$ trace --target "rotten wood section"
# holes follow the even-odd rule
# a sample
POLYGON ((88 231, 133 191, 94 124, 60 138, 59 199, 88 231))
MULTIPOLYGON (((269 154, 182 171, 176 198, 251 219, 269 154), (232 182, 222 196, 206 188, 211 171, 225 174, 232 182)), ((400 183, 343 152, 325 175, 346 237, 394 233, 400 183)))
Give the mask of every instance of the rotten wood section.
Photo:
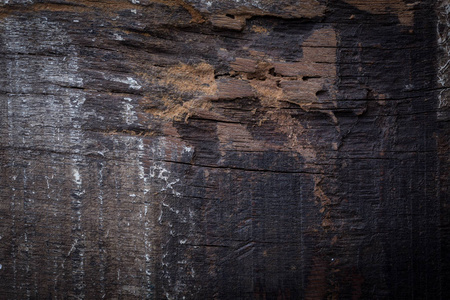
POLYGON ((271 0, 145 0, 69 1, 0 0, 0 219, 0 295, 6 299, 349 299, 449 299, 445 283, 450 271, 449 148, 449 6, 445 1, 271 0))

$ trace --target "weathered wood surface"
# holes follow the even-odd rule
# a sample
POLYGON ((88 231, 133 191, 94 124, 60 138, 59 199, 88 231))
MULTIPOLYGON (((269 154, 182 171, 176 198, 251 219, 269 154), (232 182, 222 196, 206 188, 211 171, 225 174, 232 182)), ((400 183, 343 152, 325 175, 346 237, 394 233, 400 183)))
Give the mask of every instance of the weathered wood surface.
POLYGON ((449 191, 450 150, 449 5, 446 1, 282 0, 144 0, 67 1, 0 0, 0 163, 0 299, 449 299, 449 191))

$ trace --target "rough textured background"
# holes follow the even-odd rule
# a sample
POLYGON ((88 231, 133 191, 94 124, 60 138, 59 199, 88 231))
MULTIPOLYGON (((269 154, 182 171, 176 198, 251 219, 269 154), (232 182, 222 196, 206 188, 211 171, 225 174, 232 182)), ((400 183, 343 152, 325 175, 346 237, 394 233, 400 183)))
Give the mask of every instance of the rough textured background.
POLYGON ((0 299, 449 299, 450 271, 450 181, 450 132, 449 21, 450 5, 447 1, 281 0, 107 0, 103 1, 27 0, 0 0, 0 299))

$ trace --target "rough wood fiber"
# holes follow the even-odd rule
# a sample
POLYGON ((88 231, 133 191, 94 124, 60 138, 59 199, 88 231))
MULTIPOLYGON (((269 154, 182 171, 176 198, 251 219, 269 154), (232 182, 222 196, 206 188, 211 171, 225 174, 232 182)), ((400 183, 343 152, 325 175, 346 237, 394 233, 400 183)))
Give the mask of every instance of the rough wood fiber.
POLYGON ((447 283, 450 278, 449 137, 449 4, 445 1, 275 0, 130 0, 80 1, 50 0, 0 0, 0 179, 0 299, 449 299, 447 283))

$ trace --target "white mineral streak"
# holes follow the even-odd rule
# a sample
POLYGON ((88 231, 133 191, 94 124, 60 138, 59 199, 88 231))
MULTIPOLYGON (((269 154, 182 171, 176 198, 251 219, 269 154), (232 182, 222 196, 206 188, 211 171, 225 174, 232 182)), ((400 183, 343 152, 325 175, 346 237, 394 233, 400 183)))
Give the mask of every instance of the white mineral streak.
POLYGON ((114 36, 115 40, 122 41, 125 39, 119 34, 117 33, 114 33, 114 36))
POLYGON ((31 4, 35 2, 32 0, 0 0, 0 6, 6 5, 10 4, 8 5, 15 4, 31 4))
POLYGON ((183 149, 184 152, 190 153, 194 150, 190 147, 184 146, 183 149))
POLYGON ((137 138, 137 162, 139 173, 138 175, 140 180, 142 180, 143 193, 144 203, 143 220, 144 226, 144 250, 145 266, 146 288, 147 286, 146 293, 151 294, 152 290, 151 277, 152 273, 151 272, 152 263, 151 259, 151 247, 152 247, 150 234, 152 230, 149 213, 150 205, 152 199, 147 194, 151 189, 148 178, 145 173, 144 164, 143 162, 146 157, 146 148, 144 142, 142 138, 137 138))
POLYGON ((162 242, 162 255, 160 263, 161 269, 161 275, 164 280, 162 287, 166 295, 167 299, 182 299, 187 295, 194 296, 200 287, 196 285, 187 285, 186 282, 190 282, 195 277, 196 271, 188 258, 190 254, 180 250, 179 245, 183 245, 192 243, 192 237, 196 230, 194 209, 189 207, 189 203, 182 197, 182 193, 179 189, 183 186, 181 177, 176 176, 177 174, 166 161, 168 160, 175 161, 187 155, 192 156, 194 152, 193 148, 186 145, 182 145, 176 144, 169 139, 162 137, 151 148, 151 155, 153 162, 149 168, 148 176, 154 182, 153 189, 157 188, 156 192, 162 196, 160 202, 160 211, 157 220, 160 225, 164 228, 164 238, 162 242), (171 263, 175 258, 177 259, 176 268, 177 272, 173 273, 174 267, 171 263))
POLYGON ((69 38, 56 23, 49 22, 44 18, 24 20, 17 20, 13 18, 6 18, 4 22, 5 30, 2 36, 6 50, 12 57, 7 61, 8 93, 8 105, 10 146, 33 148, 39 148, 52 147, 48 150, 66 152, 72 150, 79 153, 79 147, 73 148, 74 144, 79 146, 82 137, 81 130, 81 107, 85 100, 84 94, 77 89, 67 89, 67 87, 81 87, 84 81, 77 75, 78 67, 78 58, 77 53, 69 38), (64 52, 64 56, 45 56, 48 51, 55 51, 64 52), (69 132, 60 131, 66 128, 69 132), (29 28, 36 28, 30 32, 29 28))
POLYGON ((154 178, 161 179, 163 182, 162 186, 160 190, 161 192, 164 191, 171 191, 171 193, 180 198, 181 194, 182 193, 177 192, 175 189, 174 185, 181 181, 177 178, 173 178, 173 176, 170 171, 166 168, 164 163, 162 162, 155 162, 153 166, 150 167, 149 177, 154 178))
MULTIPOLYGON (((105 162, 99 163, 98 178, 98 185, 99 193, 98 197, 99 203, 99 228, 100 232, 104 232, 105 228, 104 227, 104 193, 103 189, 104 183, 104 178, 103 173, 105 166, 105 162)), ((100 278, 100 293, 104 296, 106 295, 106 291, 105 282, 106 278, 105 274, 106 272, 105 268, 106 264, 105 254, 105 249, 103 249, 103 246, 99 246, 100 266, 99 264, 100 278)), ((98 238, 103 242, 103 237, 101 236, 98 238)))
POLYGON ((128 103, 124 103, 123 106, 124 107, 123 110, 122 115, 123 113, 123 117, 127 125, 131 125, 132 124, 136 121, 138 120, 136 113, 132 104, 128 103))
POLYGON ((450 37, 450 5, 449 1, 445 0, 439 0, 437 4, 438 26, 436 26, 437 30, 438 43, 439 51, 437 80, 438 78, 438 87, 441 88, 439 92, 438 98, 439 102, 439 108, 442 110, 450 107, 450 37))
POLYGON ((73 174, 74 180, 77 186, 77 187, 81 187, 82 181, 80 176, 79 169, 76 167, 74 167, 73 170, 73 174))
MULTIPOLYGON (((114 144, 118 145, 122 144, 126 146, 125 159, 130 166, 127 171, 133 173, 134 171, 136 176, 134 180, 135 183, 130 186, 131 190, 129 191, 128 196, 134 199, 133 201, 140 203, 139 216, 136 221, 140 223, 138 226, 144 228, 143 235, 144 251, 138 255, 142 255, 143 264, 140 268, 145 279, 145 287, 135 291, 137 293, 144 293, 147 295, 151 295, 153 291, 152 276, 152 268, 154 264, 152 252, 152 243, 153 225, 151 211, 154 206, 152 197, 154 196, 148 191, 153 191, 154 186, 158 183, 154 182, 146 170, 145 163, 149 158, 150 150, 146 144, 144 138, 139 136, 114 136, 114 144)), ((125 111, 124 117, 128 124, 137 120, 131 103, 132 98, 124 98, 126 102, 123 104, 125 108, 122 113, 125 111)), ((128 185, 128 182, 123 182, 122 185, 128 185)))
MULTIPOLYGON (((2 19, 3 30, 1 36, 2 46, 7 55, 6 62, 6 95, 7 99, 8 145, 12 148, 21 148, 48 153, 67 153, 70 161, 66 175, 68 180, 73 183, 73 194, 78 197, 73 198, 69 193, 54 197, 54 203, 61 201, 57 197, 64 198, 71 203, 73 227, 77 233, 72 236, 73 247, 77 247, 80 256, 78 264, 71 266, 78 279, 76 283, 79 293, 75 296, 83 298, 85 285, 84 278, 84 236, 81 231, 83 183, 82 174, 83 156, 82 109, 85 99, 84 93, 78 88, 83 86, 83 80, 78 74, 78 58, 76 46, 73 45, 71 39, 58 23, 49 21, 46 17, 26 19, 11 17, 2 19), (49 53, 58 53, 58 55, 49 55, 49 53)), ((29 172, 26 176, 38 177, 42 176, 38 160, 30 162, 29 172)), ((32 213, 34 198, 29 198, 27 202, 25 214, 32 213)), ((47 174, 45 178, 49 189, 55 174, 47 174)), ((66 253, 55 253, 51 258, 55 263, 66 253)), ((3 4, 20 3, 29 3, 33 1, 2 1, 3 4)), ((40 194, 37 190, 27 187, 30 195, 40 194)), ((61 270, 56 270, 54 282, 56 286, 61 270)), ((25 228, 26 245, 33 235, 28 238, 28 232, 25 228)), ((12 253, 13 258, 21 254, 12 253)), ((26 268, 33 268, 27 262, 26 268)), ((24 199, 12 199, 17 202, 24 199)), ((73 248, 68 253, 73 254, 73 248)))
POLYGON ((127 84, 132 89, 137 90, 141 89, 142 86, 136 81, 137 80, 131 77, 127 77, 126 79, 122 78, 112 77, 107 77, 107 79, 117 82, 127 84))
MULTIPOLYGON (((259 9, 264 9, 264 1, 258 0, 235 0, 231 2, 234 2, 240 5, 250 7, 255 7, 259 9)), ((214 3, 221 3, 219 2, 224 0, 207 0, 209 1, 202 0, 201 3, 205 5, 208 8, 212 7, 214 3)))

